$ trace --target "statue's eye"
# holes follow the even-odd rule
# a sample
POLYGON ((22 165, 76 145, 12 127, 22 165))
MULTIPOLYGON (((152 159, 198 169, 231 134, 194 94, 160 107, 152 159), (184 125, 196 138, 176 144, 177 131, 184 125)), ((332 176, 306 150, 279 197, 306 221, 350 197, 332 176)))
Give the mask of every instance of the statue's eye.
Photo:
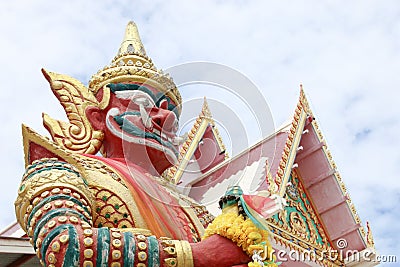
POLYGON ((164 100, 161 100, 159 104, 159 108, 166 109, 168 109, 168 101, 166 99, 162 99, 164 100))
POLYGON ((152 108, 154 106, 154 102, 149 99, 145 97, 138 97, 131 100, 133 101, 133 102, 138 105, 142 105, 146 108, 152 108))

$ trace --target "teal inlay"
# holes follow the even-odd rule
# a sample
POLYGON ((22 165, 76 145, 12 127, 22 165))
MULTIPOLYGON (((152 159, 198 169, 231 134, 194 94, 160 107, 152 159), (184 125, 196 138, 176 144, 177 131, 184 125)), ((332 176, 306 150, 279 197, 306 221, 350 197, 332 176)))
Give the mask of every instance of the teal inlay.
MULTIPOLYGON (((318 230, 318 228, 314 220, 310 218, 310 220, 312 224, 314 229, 317 234, 316 242, 322 245, 323 244, 324 244, 323 240, 318 230)), ((307 210, 306 206, 301 197, 298 201, 300 203, 303 209, 303 210, 307 210)), ((302 196, 307 202, 308 206, 311 206, 306 194, 303 191, 302 196)), ((301 182, 297 179, 293 179, 292 175, 291 174, 290 180, 293 180, 297 185, 301 182)), ((307 233, 309 238, 311 235, 311 231, 309 228, 308 224, 306 224, 307 226, 308 233, 307 233)), ((307 220, 301 213, 301 215, 305 222, 307 222, 307 220)))
POLYGON ((228 188, 224 195, 226 196, 231 195, 239 196, 243 195, 243 191, 240 186, 233 186, 228 188))
POLYGON ((236 200, 228 200, 227 202, 222 204, 222 209, 225 209, 223 208, 228 207, 232 205, 235 205, 239 202, 236 200))
POLYGON ((78 266, 80 255, 78 234, 75 228, 70 228, 69 230, 68 228, 69 240, 68 247, 65 256, 63 267, 78 266))
POLYGON ((106 201, 108 197, 107 196, 103 196, 102 199, 104 201, 106 201))
POLYGON ((159 248, 157 239, 153 236, 149 236, 151 237, 148 237, 148 255, 147 266, 152 267, 160 266, 159 248))
POLYGON ((48 197, 44 199, 35 206, 30 214, 28 218, 28 224, 36 212, 38 210, 44 206, 46 204, 55 200, 66 199, 64 200, 69 200, 80 206, 89 214, 90 214, 89 211, 85 205, 77 199, 72 196, 64 195, 65 194, 61 194, 59 195, 55 195, 48 197))
POLYGON ((29 171, 30 169, 35 168, 38 166, 48 164, 48 163, 52 164, 56 163, 58 165, 64 165, 68 163, 56 160, 48 160, 46 161, 42 161, 35 164, 30 165, 26 168, 26 172, 25 173, 29 171))
POLYGON ((122 130, 132 135, 133 135, 144 138, 153 139, 157 141, 161 144, 172 149, 175 155, 178 156, 178 152, 174 146, 169 142, 168 141, 164 141, 160 136, 154 133, 150 132, 145 132, 135 125, 130 121, 124 118, 129 113, 136 113, 134 112, 127 112, 120 115, 114 116, 114 120, 115 120, 122 130))
POLYGON ((159 107, 160 102, 164 99, 167 99, 168 103, 168 110, 169 110, 175 113, 177 118, 179 118, 179 115, 175 105, 171 104, 171 99, 163 93, 159 91, 155 96, 154 94, 150 89, 143 85, 133 84, 128 84, 118 83, 116 84, 108 84, 107 87, 109 87, 111 91, 111 92, 115 93, 116 91, 133 90, 138 90, 147 93, 153 100, 155 104, 159 107))
POLYGON ((157 97, 157 101, 155 101, 156 104, 159 108, 160 102, 164 99, 166 99, 168 103, 168 105, 167 109, 175 113, 176 116, 179 120, 179 116, 178 111, 175 105, 170 102, 172 102, 170 98, 163 93, 159 92, 156 96, 157 97))
POLYGON ((168 97, 163 93, 159 92, 156 94, 156 98, 157 100, 155 102, 158 107, 160 103, 163 99, 166 99, 168 103, 169 104, 170 104, 170 100, 171 101, 169 97, 168 97))
POLYGON ((114 205, 115 209, 117 209, 117 210, 121 207, 117 204, 114 205))
POLYGON ((153 100, 155 103, 157 100, 157 99, 153 92, 150 89, 143 85, 133 84, 128 84, 119 83, 115 84, 109 84, 106 86, 110 88, 111 92, 115 93, 117 91, 123 91, 136 90, 144 92, 148 94, 153 100))
POLYGON ((117 123, 118 124, 121 126, 124 122, 124 116, 127 115, 141 116, 140 112, 138 111, 128 111, 126 112, 125 112, 119 115, 114 116, 114 118, 113 118, 117 123))
POLYGON ((123 234, 124 238, 124 246, 123 250, 124 260, 124 266, 134 266, 135 261, 136 247, 136 242, 134 237, 132 233, 128 232, 124 232, 123 234))
MULTIPOLYGON (((310 227, 308 223, 308 218, 305 217, 300 210, 299 210, 295 207, 291 206, 287 206, 285 207, 285 211, 287 214, 286 218, 286 222, 289 226, 290 224, 290 217, 291 213, 296 212, 301 218, 306 228, 306 233, 307 238, 311 238, 311 231, 315 229, 316 235, 316 242, 319 244, 324 245, 324 242, 319 231, 315 221, 311 218, 309 218, 310 223, 311 221, 312 227, 314 229, 310 229, 310 227)), ((295 202, 299 203, 304 211, 307 211, 306 205, 311 206, 306 194, 302 191, 301 196, 295 202), (305 199, 305 201, 302 200, 305 199)), ((291 182, 294 186, 298 187, 300 183, 300 181, 291 174, 289 178, 288 182, 291 182)), ((280 223, 282 223, 279 218, 278 214, 273 215, 274 220, 280 223)))
POLYGON ((41 245, 40 251, 42 256, 42 259, 44 263, 44 266, 46 266, 46 259, 45 261, 46 252, 49 246, 53 239, 57 236, 62 232, 73 226, 69 224, 65 224, 67 225, 62 225, 58 226, 55 228, 46 236, 41 245))
MULTIPOLYGON (((36 248, 36 242, 38 235, 40 231, 48 221, 55 217, 59 216, 68 215, 74 215, 89 223, 88 221, 83 215, 72 209, 62 208, 58 208, 60 209, 51 210, 38 221, 35 228, 33 237, 34 245, 35 250, 36 248)), ((28 229, 30 225, 30 224, 29 220, 28 223, 28 229)))
POLYGON ((98 228, 97 245, 97 252, 96 267, 105 267, 109 266, 108 263, 109 254, 110 248, 110 234, 109 229, 104 227, 105 228, 98 228))
POLYGON ((45 238, 42 243, 41 250, 42 259, 44 263, 44 267, 46 267, 45 258, 47 250, 51 243, 54 238, 64 231, 68 230, 69 241, 68 242, 68 246, 65 254, 63 266, 67 267, 72 266, 77 266, 79 261, 80 254, 79 245, 78 235, 76 230, 73 225, 69 224, 64 224, 66 225, 61 225, 53 229, 45 238))
POLYGON ((118 219, 114 219, 114 221, 113 221, 115 224, 118 223, 118 219))
POLYGON ((108 218, 110 218, 110 214, 108 213, 106 213, 105 217, 108 218))

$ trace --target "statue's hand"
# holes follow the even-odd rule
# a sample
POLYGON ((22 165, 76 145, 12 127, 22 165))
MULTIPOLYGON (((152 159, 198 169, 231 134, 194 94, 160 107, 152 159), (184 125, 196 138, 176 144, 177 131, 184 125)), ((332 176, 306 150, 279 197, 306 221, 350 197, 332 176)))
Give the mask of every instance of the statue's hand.
MULTIPOLYGON (((217 234, 221 237, 224 237, 229 240, 244 252, 245 252, 248 257, 254 256, 254 253, 260 251, 265 251, 265 260, 274 262, 274 258, 272 252, 273 250, 268 240, 268 231, 257 227, 249 217, 245 219, 242 215, 238 215, 234 210, 224 209, 222 214, 216 217, 206 230, 203 239, 206 241, 217 234)), ((255 260, 247 266, 263 266, 261 260, 255 260)))
POLYGON ((233 242, 244 251, 251 257, 254 250, 258 250, 266 245, 268 246, 268 232, 265 230, 257 228, 257 227, 249 218, 245 218, 241 215, 235 214, 235 212, 227 212, 224 209, 223 213, 216 217, 212 223, 208 226, 202 239, 206 239, 215 234, 225 237, 233 242))
POLYGON ((235 266, 246 266, 250 259, 245 252, 232 241, 224 237, 217 235, 213 235, 198 243, 191 244, 192 248, 193 258, 195 267, 217 266, 221 267, 226 266, 226 267, 235 266))
POLYGON ((268 239, 268 227, 262 214, 258 210, 260 209, 253 210, 254 206, 264 208, 266 203, 270 201, 263 198, 259 199, 250 198, 248 201, 245 200, 246 195, 243 195, 240 187, 233 187, 221 198, 219 203, 222 210, 222 213, 215 218, 212 223, 208 225, 202 240, 206 240, 216 235, 224 237, 233 242, 236 246, 244 251, 248 257, 253 257, 253 261, 247 266, 264 266, 263 260, 271 261, 271 264, 275 265, 273 254, 269 252, 273 251, 268 239), (257 257, 262 250, 266 259, 257 257), (247 202, 254 204, 259 204, 250 206, 247 202))

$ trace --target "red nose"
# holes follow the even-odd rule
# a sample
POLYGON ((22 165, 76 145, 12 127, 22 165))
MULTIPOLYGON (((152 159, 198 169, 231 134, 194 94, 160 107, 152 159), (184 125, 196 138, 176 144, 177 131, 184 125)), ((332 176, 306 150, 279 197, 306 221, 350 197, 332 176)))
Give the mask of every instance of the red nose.
POLYGON ((176 117, 174 113, 168 110, 164 109, 153 109, 150 114, 150 115, 152 119, 153 126, 164 132, 169 132, 167 133, 173 132, 175 131, 176 117))

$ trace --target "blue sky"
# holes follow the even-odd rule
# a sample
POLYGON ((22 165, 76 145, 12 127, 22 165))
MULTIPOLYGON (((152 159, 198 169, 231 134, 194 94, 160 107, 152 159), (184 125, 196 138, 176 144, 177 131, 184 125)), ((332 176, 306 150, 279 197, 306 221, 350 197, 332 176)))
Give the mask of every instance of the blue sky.
POLYGON ((41 68, 71 75, 86 83, 97 70, 110 63, 120 43, 126 23, 131 19, 137 23, 147 52, 158 67, 164 69, 182 63, 196 61, 212 61, 229 66, 241 72, 258 86, 270 107, 276 126, 291 117, 298 97, 299 83, 303 84, 313 110, 325 136, 330 149, 363 222, 370 221, 378 250, 382 254, 394 254, 399 251, 400 213, 400 184, 397 179, 400 165, 400 148, 398 134, 400 130, 398 100, 400 96, 400 6, 397 1, 234 1, 228 3, 221 1, 119 1, 119 5, 111 1, 17 1, 2 2, 0 32, 2 39, 0 43, 1 111, 4 115, 0 140, 2 149, 3 189, 0 199, 2 213, 0 229, 14 221, 13 206, 19 181, 23 171, 23 155, 20 125, 23 121, 41 133, 46 133, 41 125, 41 113, 45 112, 56 118, 66 118, 40 72, 41 68))

